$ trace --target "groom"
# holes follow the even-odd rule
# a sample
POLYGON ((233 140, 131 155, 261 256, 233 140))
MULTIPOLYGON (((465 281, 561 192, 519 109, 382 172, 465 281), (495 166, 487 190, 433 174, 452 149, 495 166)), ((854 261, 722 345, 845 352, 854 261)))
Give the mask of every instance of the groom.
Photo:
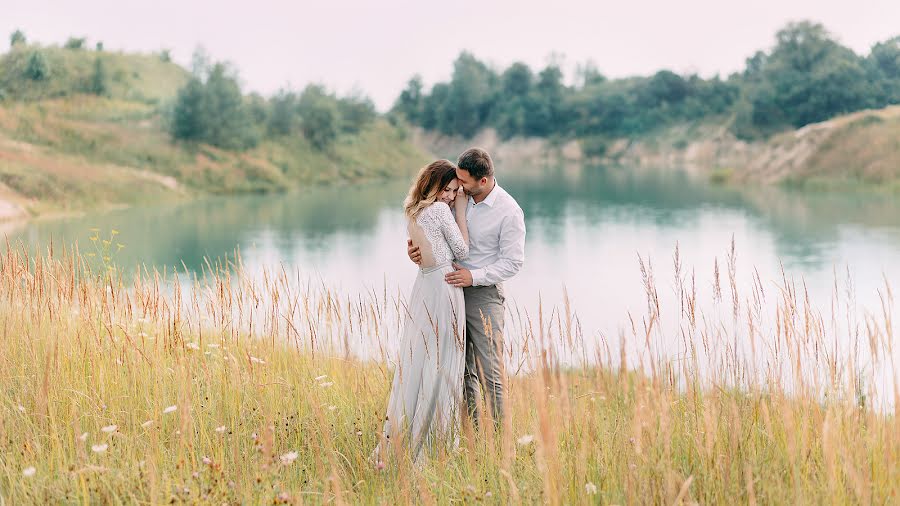
MULTIPOLYGON (((481 418, 477 400, 479 387, 483 386, 495 422, 499 423, 503 416, 505 376, 503 360, 504 294, 502 282, 511 278, 522 268, 525 258, 524 246, 526 233, 523 212, 513 197, 497 184, 492 160, 486 150, 471 147, 460 155, 457 162, 457 177, 469 198, 466 210, 470 246, 468 259, 454 265, 455 271, 446 275, 446 283, 463 288, 466 308, 466 358, 464 378, 465 397, 470 415, 477 421, 481 418)), ((422 260, 419 249, 408 242, 408 255, 413 262, 418 263, 422 260)))

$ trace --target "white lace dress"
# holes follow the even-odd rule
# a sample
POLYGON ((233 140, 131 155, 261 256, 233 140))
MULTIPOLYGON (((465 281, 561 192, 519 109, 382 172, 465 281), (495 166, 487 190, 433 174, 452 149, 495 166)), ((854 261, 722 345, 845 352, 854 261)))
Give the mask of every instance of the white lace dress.
POLYGON ((383 438, 374 453, 377 460, 386 458, 384 447, 409 451, 413 460, 418 459, 422 450, 438 442, 452 446, 458 444, 459 410, 462 405, 465 350, 465 311, 463 291, 446 283, 443 276, 453 270, 451 261, 467 259, 469 249, 447 204, 438 202, 421 211, 414 221, 410 220, 408 226, 409 236, 422 252, 420 269, 405 308, 406 312, 398 357, 385 419, 383 438))

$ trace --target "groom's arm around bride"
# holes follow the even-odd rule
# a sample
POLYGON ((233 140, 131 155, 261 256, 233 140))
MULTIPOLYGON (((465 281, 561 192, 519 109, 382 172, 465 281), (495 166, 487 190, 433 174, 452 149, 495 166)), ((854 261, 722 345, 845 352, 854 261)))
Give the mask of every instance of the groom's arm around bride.
MULTIPOLYGON (((504 296, 502 283, 518 273, 525 261, 525 225, 523 212, 513 197, 500 187, 495 179, 493 163, 488 153, 481 148, 471 148, 460 155, 457 164, 457 177, 469 197, 466 212, 470 245, 469 258, 454 265, 455 270, 445 276, 447 284, 464 288, 466 311, 466 345, 465 396, 471 413, 477 421, 480 417, 477 403, 479 387, 483 386, 494 420, 499 422, 503 414, 505 377, 503 356, 504 296)), ((410 259, 417 263, 420 258, 415 248, 408 247, 410 259)))

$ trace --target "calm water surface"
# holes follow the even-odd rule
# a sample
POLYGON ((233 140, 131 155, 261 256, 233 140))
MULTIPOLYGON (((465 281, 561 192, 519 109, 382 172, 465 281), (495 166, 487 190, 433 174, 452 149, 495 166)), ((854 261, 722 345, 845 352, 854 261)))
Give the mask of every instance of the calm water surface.
MULTIPOLYGON (((568 298, 587 342, 605 339, 618 342, 621 332, 631 336, 630 314, 638 322, 648 309, 639 258, 651 267, 663 314, 678 315, 674 253, 678 245, 683 279, 695 282, 701 307, 709 314, 730 315, 732 295, 727 282, 728 253, 734 240, 738 300, 752 297, 752 277, 758 273, 767 306, 773 311, 783 287, 792 283, 829 319, 832 306, 858 308, 862 319, 867 309, 878 316, 886 282, 900 288, 900 198, 872 193, 815 193, 773 189, 728 189, 697 182, 680 173, 641 173, 627 170, 586 167, 581 169, 544 169, 500 174, 499 181, 523 207, 527 224, 526 266, 507 286, 511 311, 533 317, 540 307, 548 316, 568 298), (714 302, 715 264, 719 265, 723 302, 714 302)), ((146 265, 201 271, 204 257, 224 257, 239 249, 249 272, 285 265, 348 293, 372 290, 407 293, 417 270, 405 257, 405 228, 400 206, 409 182, 398 181, 349 187, 319 188, 296 194, 217 198, 162 208, 136 208, 57 221, 39 221, 7 233, 32 245, 79 242, 81 249, 90 249, 90 228, 121 231, 118 240, 127 246, 115 256, 122 266, 146 265)))

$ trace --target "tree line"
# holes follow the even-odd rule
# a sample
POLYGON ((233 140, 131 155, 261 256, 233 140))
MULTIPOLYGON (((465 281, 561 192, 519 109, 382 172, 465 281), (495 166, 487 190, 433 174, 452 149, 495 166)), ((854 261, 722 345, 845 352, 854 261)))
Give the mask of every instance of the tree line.
POLYGON ((342 134, 356 134, 378 116, 371 99, 356 93, 339 97, 318 84, 310 84, 300 92, 283 89, 268 99, 256 94, 242 95, 237 73, 227 64, 220 62, 210 64, 205 57, 195 54, 192 74, 186 85, 179 90, 171 113, 170 132, 176 140, 201 142, 227 149, 245 149, 255 146, 262 138, 282 138, 292 136, 303 136, 315 149, 326 150, 342 134))
POLYGON ((732 131, 740 138, 757 139, 788 128, 795 128, 848 112, 900 103, 900 36, 874 45, 867 56, 860 56, 838 42, 822 25, 806 21, 789 24, 777 32, 775 46, 769 51, 759 51, 746 60, 745 69, 724 79, 717 76, 709 79, 662 70, 648 77, 608 79, 592 65, 580 66, 574 84, 566 85, 559 65, 552 63, 537 71, 520 61, 498 71, 465 51, 455 60, 450 81, 436 83, 427 91, 420 76, 411 78, 393 106, 392 112, 428 130, 469 137, 486 127, 495 128, 503 138, 515 136, 609 138, 644 134, 675 123, 718 117, 728 120, 732 131))
MULTIPOLYGON (((200 48, 194 55, 190 75, 186 83, 180 88, 172 104, 163 104, 166 127, 173 140, 191 143, 205 143, 224 149, 240 150, 251 148, 266 138, 303 138, 315 149, 326 150, 343 134, 357 134, 378 117, 375 106, 369 98, 359 93, 338 96, 320 84, 310 84, 300 91, 283 89, 268 99, 256 93, 246 94, 242 92, 237 71, 227 63, 214 61, 200 48)), ((106 96, 110 94, 110 77, 102 54, 104 50, 102 42, 97 43, 91 73, 77 79, 57 72, 45 49, 36 45, 29 45, 25 34, 19 29, 10 34, 10 47, 15 50, 14 57, 5 60, 6 69, 0 69, 0 100, 5 99, 4 83, 15 89, 34 89, 35 84, 62 80, 54 90, 55 94, 84 93, 106 96)), ((64 51, 86 52, 86 37, 70 37, 63 46, 64 51)), ((170 52, 165 50, 156 55, 164 62, 171 62, 170 52)), ((49 98, 39 93, 27 93, 30 98, 49 98)))

